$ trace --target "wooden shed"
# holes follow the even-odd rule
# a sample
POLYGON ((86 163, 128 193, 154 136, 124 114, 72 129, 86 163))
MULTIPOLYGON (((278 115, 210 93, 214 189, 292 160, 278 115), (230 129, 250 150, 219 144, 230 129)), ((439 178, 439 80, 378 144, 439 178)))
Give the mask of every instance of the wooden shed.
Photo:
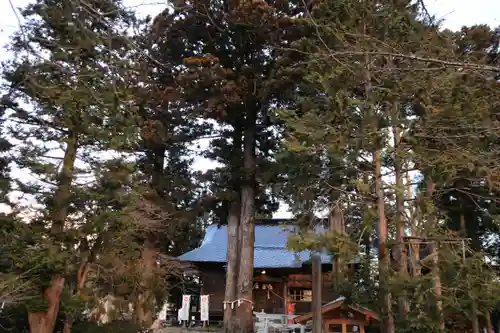
MULTIPOLYGON (((372 311, 360 306, 345 303, 345 298, 341 297, 322 306, 322 312, 324 332, 341 333, 365 333, 365 328, 371 325, 375 322, 378 322, 378 315, 372 311)), ((312 319, 312 312, 296 317, 294 321, 299 324, 305 324, 312 319)))

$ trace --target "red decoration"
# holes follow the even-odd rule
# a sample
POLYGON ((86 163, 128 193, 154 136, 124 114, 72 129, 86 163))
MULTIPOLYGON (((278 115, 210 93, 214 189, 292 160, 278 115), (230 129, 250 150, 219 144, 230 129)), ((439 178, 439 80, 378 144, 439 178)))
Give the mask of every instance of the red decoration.
MULTIPOLYGON (((287 306, 287 315, 294 315, 295 313, 295 304, 293 303, 288 303, 287 306)), ((293 324, 293 319, 288 319, 288 324, 293 324)))

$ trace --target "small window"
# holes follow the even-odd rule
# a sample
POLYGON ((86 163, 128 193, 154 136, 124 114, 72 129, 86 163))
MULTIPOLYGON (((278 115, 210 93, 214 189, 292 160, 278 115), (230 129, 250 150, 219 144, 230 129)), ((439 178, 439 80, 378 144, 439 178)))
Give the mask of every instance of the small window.
POLYGON ((306 301, 312 301, 312 290, 303 290, 303 300, 306 301))
POLYGON ((312 300, 312 290, 308 289, 302 289, 294 288, 289 290, 289 298, 291 302, 311 302, 312 300))
POLYGON ((330 324, 329 327, 329 332, 334 333, 342 333, 342 325, 340 324, 330 324))

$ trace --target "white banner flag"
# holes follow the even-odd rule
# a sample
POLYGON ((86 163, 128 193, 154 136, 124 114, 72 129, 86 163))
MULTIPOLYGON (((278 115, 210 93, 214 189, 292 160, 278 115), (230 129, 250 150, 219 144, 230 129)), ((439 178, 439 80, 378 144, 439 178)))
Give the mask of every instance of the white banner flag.
POLYGON ((180 320, 187 321, 189 320, 190 306, 191 295, 183 295, 182 302, 182 308, 180 309, 179 318, 180 320))
POLYGON ((200 320, 203 321, 209 321, 209 295, 201 295, 200 298, 200 320))

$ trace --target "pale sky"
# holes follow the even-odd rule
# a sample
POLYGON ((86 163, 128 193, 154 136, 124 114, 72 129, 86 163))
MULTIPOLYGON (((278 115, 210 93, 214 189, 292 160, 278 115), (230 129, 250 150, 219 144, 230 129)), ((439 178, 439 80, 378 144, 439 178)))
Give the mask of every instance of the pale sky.
MULTIPOLYGON (((458 30, 462 25, 487 24, 494 26, 500 25, 500 0, 424 0, 427 8, 429 12, 444 20, 444 27, 454 30, 458 30)), ((4 45, 8 43, 9 37, 19 27, 19 23, 15 13, 11 6, 11 2, 16 7, 23 7, 30 3, 30 0, 0 0, 0 13, 3 13, 0 23, 0 61, 6 60, 12 55, 4 50, 4 45)), ((154 16, 166 8, 167 0, 124 0, 125 5, 136 9, 139 14, 144 16, 149 15, 154 16)), ((291 215, 284 206, 275 215, 276 218, 287 218, 291 215)), ((208 167, 209 162, 200 159, 194 164, 199 169, 204 169, 208 167)), ((22 174, 22 171, 17 171, 14 175, 20 178, 27 176, 22 174)), ((18 14, 19 19, 21 19, 20 15, 18 14)))

